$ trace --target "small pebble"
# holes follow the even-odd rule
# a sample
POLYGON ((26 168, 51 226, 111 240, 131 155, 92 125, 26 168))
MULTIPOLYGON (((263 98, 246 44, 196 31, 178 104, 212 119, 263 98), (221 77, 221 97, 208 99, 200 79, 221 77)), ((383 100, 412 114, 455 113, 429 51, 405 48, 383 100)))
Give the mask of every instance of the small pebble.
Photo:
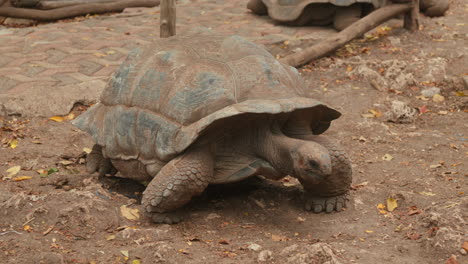
POLYGON ((253 251, 257 251, 261 249, 262 247, 260 245, 253 243, 252 243, 248 246, 248 250, 249 249, 253 251))

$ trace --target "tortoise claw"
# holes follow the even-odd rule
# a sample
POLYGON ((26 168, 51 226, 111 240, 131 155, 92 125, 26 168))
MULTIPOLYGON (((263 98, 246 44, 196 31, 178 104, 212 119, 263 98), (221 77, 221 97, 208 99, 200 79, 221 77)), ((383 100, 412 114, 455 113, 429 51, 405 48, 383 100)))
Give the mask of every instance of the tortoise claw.
POLYGON ((182 221, 182 217, 177 213, 176 212, 172 212, 170 213, 151 213, 150 217, 153 222, 159 224, 176 224, 181 222, 182 221))
POLYGON ((343 210, 346 206, 346 202, 349 200, 346 194, 332 197, 319 197, 306 194, 305 201, 305 210, 309 211, 313 211, 315 213, 319 213, 323 212, 330 213, 334 211, 339 212, 343 210))

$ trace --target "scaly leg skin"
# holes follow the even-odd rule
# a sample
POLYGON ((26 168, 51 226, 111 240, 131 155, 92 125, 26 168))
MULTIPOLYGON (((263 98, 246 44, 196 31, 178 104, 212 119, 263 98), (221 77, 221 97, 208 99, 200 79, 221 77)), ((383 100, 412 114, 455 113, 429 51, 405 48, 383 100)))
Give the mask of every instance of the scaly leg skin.
POLYGON ((102 177, 109 173, 112 177, 113 176, 117 173, 117 171, 109 159, 104 158, 102 152, 102 148, 100 145, 96 144, 93 147, 91 152, 87 155, 86 160, 86 168, 89 174, 90 173, 98 172, 100 177, 102 177))
POLYGON ((180 213, 177 210, 189 202, 193 197, 202 193, 208 185, 213 175, 214 165, 213 156, 210 152, 208 147, 189 150, 184 154, 174 159, 164 166, 149 184, 143 194, 142 204, 154 223, 160 223, 173 224, 181 221, 180 213))
POLYGON ((362 8, 360 4, 356 4, 346 7, 340 7, 338 8, 334 17, 333 22, 334 27, 337 31, 341 31, 355 22, 359 20, 362 14, 362 8))
POLYGON ((346 154, 338 144, 332 140, 324 136, 305 135, 300 137, 306 140, 314 141, 329 149, 332 163, 332 173, 324 182, 317 184, 309 184, 305 182, 300 182, 303 184, 305 191, 305 209, 316 213, 325 212, 329 213, 333 211, 341 211, 349 200, 348 195, 352 180, 352 172, 351 163, 346 154))

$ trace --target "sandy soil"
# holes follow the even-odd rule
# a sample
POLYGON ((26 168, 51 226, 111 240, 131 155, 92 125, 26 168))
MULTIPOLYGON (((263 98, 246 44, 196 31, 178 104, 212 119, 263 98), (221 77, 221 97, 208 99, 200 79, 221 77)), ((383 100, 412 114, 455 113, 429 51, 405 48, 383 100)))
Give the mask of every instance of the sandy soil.
MULTIPOLYGON (((292 178, 273 183, 260 178, 225 186, 213 186, 187 207, 185 222, 175 225, 154 225, 142 216, 133 220, 131 216, 143 211, 139 203, 144 187, 132 181, 116 178, 98 180, 97 176, 87 174, 84 169, 85 153, 82 149, 93 146, 90 137, 74 128, 68 121, 56 122, 42 118, 28 119, 7 115, 0 119, 0 173, 4 174, 0 182, 0 258, 2 263, 320 263, 467 263, 467 216, 468 136, 467 5, 462 1, 455 1, 447 17, 434 19, 422 18, 423 30, 412 34, 400 28, 402 22, 393 20, 363 38, 353 42, 334 54, 305 66, 300 69, 308 83, 312 96, 335 107, 344 114, 326 133, 340 141, 353 160, 354 179, 349 208, 339 213, 313 214, 302 210, 300 186, 292 178), (19 165, 22 169, 10 177, 7 170, 19 165), (388 208, 394 200, 397 205, 396 209, 388 208)), ((267 47, 279 57, 311 43, 304 40, 267 47)))

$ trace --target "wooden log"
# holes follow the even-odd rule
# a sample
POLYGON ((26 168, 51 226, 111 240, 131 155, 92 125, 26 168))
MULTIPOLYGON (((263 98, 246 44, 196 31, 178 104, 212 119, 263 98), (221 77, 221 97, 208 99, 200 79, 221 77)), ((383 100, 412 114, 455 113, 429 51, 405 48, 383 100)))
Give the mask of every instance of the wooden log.
POLYGON ((407 4, 393 4, 380 8, 354 23, 345 29, 335 35, 320 42, 297 53, 289 55, 279 60, 280 61, 294 67, 300 66, 312 60, 322 57, 339 48, 355 38, 360 36, 389 19, 409 11, 413 8, 413 3, 407 4))
POLYGON ((419 28, 419 4, 420 0, 413 0, 413 7, 409 12, 405 13, 404 18, 404 28, 410 31, 417 31, 419 28))
POLYGON ((41 21, 50 21, 83 15, 90 14, 97 14, 111 12, 120 12, 129 7, 151 7, 158 6, 160 1, 158 0, 124 0, 116 2, 110 3, 86 4, 66 7, 49 10, 38 10, 8 7, 0 7, 0 16, 31 19, 41 21))
POLYGON ((161 0, 160 29, 160 36, 161 38, 165 38, 176 35, 176 27, 175 29, 176 21, 176 13, 175 0, 161 0))
POLYGON ((117 2, 119 0, 59 0, 61 1, 53 0, 41 0, 37 5, 36 7, 40 9, 46 10, 51 9, 62 8, 60 7, 71 6, 81 4, 103 3, 113 2, 117 2))
POLYGON ((36 7, 40 0, 11 0, 11 4, 16 7, 27 8, 32 8, 36 7))

